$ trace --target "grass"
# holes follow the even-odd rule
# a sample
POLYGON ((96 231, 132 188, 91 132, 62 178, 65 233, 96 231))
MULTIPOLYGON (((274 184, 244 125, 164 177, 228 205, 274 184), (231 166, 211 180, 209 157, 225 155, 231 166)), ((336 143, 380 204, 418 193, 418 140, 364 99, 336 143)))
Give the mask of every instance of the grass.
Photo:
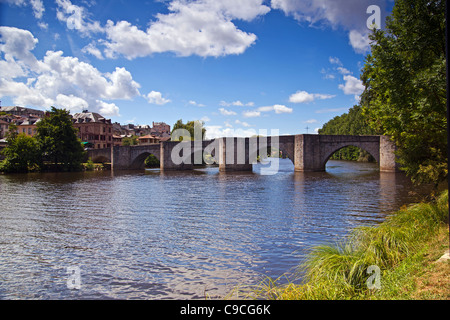
POLYGON ((448 248, 448 192, 446 191, 430 202, 415 204, 404 208, 388 217, 384 222, 376 226, 356 228, 345 242, 315 247, 309 252, 306 262, 298 268, 304 276, 302 284, 279 284, 278 280, 266 279, 245 296, 253 298, 294 300, 395 299, 450 299, 450 262, 434 263, 448 248))

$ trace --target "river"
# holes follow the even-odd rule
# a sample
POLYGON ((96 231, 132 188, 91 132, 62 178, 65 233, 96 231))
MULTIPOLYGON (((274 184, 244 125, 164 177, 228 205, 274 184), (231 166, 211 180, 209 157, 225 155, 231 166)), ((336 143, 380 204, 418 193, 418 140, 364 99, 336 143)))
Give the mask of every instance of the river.
POLYGON ((303 260, 308 249, 315 245, 342 240, 355 227, 379 223, 388 214, 430 192, 428 187, 414 188, 404 174, 380 173, 376 164, 339 161, 328 161, 327 172, 315 173, 294 172, 291 160, 281 160, 278 175, 261 175, 262 164, 255 165, 252 173, 219 173, 217 167, 199 169, 194 171, 161 173, 157 170, 125 172, 42 173, 38 174, 0 175, 0 299, 213 299, 223 297, 238 285, 254 285, 266 277, 294 280, 295 269, 303 260))

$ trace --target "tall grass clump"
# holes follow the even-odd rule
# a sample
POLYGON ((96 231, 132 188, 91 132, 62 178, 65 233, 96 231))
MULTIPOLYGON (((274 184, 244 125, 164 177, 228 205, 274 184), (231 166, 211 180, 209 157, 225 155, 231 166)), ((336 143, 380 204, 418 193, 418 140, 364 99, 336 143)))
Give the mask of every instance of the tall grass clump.
POLYGON ((292 284, 282 285, 269 281, 264 281, 257 290, 258 294, 273 299, 359 299, 383 297, 383 290, 391 290, 383 286, 383 277, 387 275, 391 279, 397 267, 401 265, 401 269, 408 268, 404 264, 414 260, 416 255, 422 252, 427 243, 448 221, 448 191, 445 191, 430 203, 422 203, 411 205, 387 217, 385 221, 375 226, 358 228, 353 231, 346 240, 340 243, 315 247, 309 253, 305 262, 299 269, 303 275, 303 283, 299 285, 292 284), (367 285, 372 274, 368 272, 370 266, 375 266, 381 273, 381 287, 375 289, 367 285))

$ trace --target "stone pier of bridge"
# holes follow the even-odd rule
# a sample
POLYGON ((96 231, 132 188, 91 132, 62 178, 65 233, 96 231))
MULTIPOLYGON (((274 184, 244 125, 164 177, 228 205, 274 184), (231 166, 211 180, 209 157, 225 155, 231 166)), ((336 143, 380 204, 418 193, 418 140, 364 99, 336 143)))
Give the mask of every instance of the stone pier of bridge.
POLYGON ((94 162, 110 162, 113 170, 143 169, 145 160, 151 153, 160 160, 160 169, 163 171, 190 170, 194 169, 196 165, 209 164, 205 155, 212 155, 221 172, 241 171, 252 171, 253 164, 257 163, 258 156, 266 156, 269 150, 279 150, 285 158, 289 158, 293 163, 296 171, 306 172, 325 171, 326 164, 330 157, 337 151, 348 146, 358 147, 370 153, 378 163, 382 172, 394 172, 398 171, 395 154, 395 145, 387 136, 358 136, 336 135, 291 135, 289 136, 278 136, 243 138, 221 138, 207 141, 163 142, 157 144, 138 146, 117 146, 110 149, 89 150, 88 155, 94 162))

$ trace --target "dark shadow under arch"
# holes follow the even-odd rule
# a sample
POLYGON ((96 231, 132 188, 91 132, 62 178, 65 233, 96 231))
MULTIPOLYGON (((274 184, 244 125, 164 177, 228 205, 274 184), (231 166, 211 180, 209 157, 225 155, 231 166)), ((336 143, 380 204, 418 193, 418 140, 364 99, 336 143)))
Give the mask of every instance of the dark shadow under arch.
POLYGON ((160 162, 160 158, 159 156, 149 152, 143 152, 134 159, 130 166, 130 169, 136 169, 143 170, 146 168, 145 161, 150 155, 154 155, 160 162))
MULTIPOLYGON (((346 145, 340 146, 340 147, 331 152, 328 152, 322 164, 323 164, 324 168, 325 168, 327 163, 332 157, 334 155, 340 151, 344 149, 349 147, 353 147, 357 148, 361 151, 363 151, 367 153, 372 161, 369 162, 375 162, 379 164, 379 159, 377 159, 376 152, 367 150, 367 148, 364 148, 355 144, 348 144, 346 145)), ((348 160, 353 161, 358 161, 356 160, 352 160, 348 159, 348 160)), ((366 161, 364 162, 368 162, 370 161, 366 161)), ((340 159, 343 160, 345 159, 340 159)))
POLYGON ((111 161, 110 159, 104 156, 99 156, 95 157, 91 160, 95 163, 110 163, 111 161))

